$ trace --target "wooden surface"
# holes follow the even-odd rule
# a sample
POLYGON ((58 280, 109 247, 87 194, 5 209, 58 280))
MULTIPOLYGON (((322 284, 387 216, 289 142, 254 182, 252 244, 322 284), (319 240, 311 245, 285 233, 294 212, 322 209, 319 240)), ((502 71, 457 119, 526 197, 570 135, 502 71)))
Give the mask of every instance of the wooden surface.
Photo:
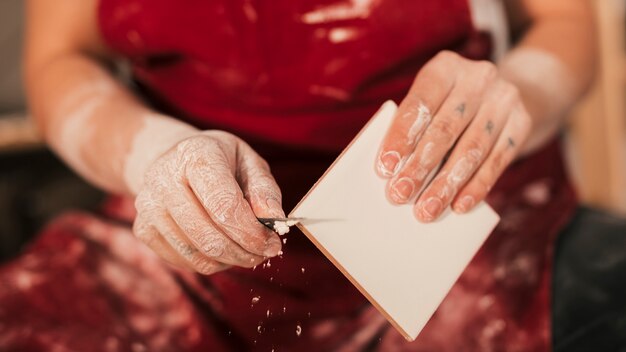
POLYGON ((31 120, 23 114, 12 114, 10 115, 4 115, 0 116, 0 153, 10 152, 42 147, 42 142, 31 120))
POLYGON ((595 0, 598 23, 598 47, 600 58, 597 81, 589 95, 579 106, 574 113, 570 131, 573 143, 574 170, 578 180, 578 187, 584 202, 602 208, 626 214, 626 122, 625 108, 626 90, 626 50, 624 46, 626 26, 624 12, 625 0, 595 0))

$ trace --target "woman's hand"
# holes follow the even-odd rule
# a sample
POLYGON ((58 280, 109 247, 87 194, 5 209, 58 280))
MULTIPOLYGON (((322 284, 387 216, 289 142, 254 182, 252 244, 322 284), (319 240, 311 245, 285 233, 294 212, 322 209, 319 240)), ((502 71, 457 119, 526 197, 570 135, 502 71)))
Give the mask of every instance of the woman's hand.
POLYGON ((377 169, 380 175, 389 179, 387 186, 387 196, 393 204, 403 204, 414 202, 414 212, 419 221, 430 222, 438 218, 450 203, 454 210, 461 213, 468 212, 485 197, 503 171, 515 158, 530 132, 532 121, 526 110, 516 87, 502 78, 494 64, 484 61, 471 61, 451 52, 441 52, 424 66, 416 78, 410 91, 403 101, 381 147, 377 169), (441 164, 449 152, 449 156, 428 187, 420 194, 431 173, 441 164))
POLYGON ((133 228, 135 235, 166 260, 179 267, 191 269, 204 274, 214 273, 233 265, 245 267, 251 267, 281 252, 281 241, 277 235, 258 222, 257 217, 285 217, 281 207, 281 196, 279 188, 271 174, 267 163, 244 142, 231 134, 219 131, 199 132, 199 133, 183 140, 157 159, 147 170, 142 187, 136 199, 137 216, 133 228))

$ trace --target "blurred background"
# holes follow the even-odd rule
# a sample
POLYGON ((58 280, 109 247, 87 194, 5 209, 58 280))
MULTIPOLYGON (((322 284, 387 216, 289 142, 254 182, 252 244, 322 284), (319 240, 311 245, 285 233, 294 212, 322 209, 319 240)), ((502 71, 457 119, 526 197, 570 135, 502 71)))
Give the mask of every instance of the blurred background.
POLYGON ((19 250, 37 231, 48 220, 67 209, 95 209, 102 198, 101 193, 81 180, 59 162, 43 145, 27 116, 21 77, 21 59, 23 28, 23 0, 0 0, 0 261, 8 259, 17 254, 19 250))
MULTIPOLYGON (((102 194, 82 181, 66 168, 48 151, 44 148, 27 116, 20 77, 21 43, 23 32, 23 0, 0 0, 0 260, 10 258, 42 225, 46 220, 69 208, 94 209, 102 198, 102 194)), ((617 214, 626 214, 626 0, 594 0, 599 29, 598 38, 598 49, 601 57, 597 80, 590 94, 574 111, 564 139, 569 163, 581 197, 586 204, 617 214)))

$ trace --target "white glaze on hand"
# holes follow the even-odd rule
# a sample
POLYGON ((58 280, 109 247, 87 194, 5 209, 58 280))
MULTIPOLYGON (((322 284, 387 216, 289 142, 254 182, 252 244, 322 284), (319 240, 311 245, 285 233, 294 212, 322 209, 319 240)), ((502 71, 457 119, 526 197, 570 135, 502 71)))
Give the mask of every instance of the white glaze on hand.
POLYGON ((423 166, 427 166, 433 163, 433 151, 435 147, 435 143, 433 142, 428 142, 424 147, 420 157, 420 164, 423 166))
POLYGON ((421 154, 418 166, 417 167, 417 171, 415 175, 416 179, 421 182, 425 180, 429 173, 428 167, 432 164, 434 160, 433 153, 435 146, 435 142, 428 142, 424 147, 421 154))
MULTIPOLYGON (((284 218, 282 209, 267 210, 273 207, 280 207, 280 192, 272 178, 267 165, 248 145, 233 135, 218 131, 196 132, 183 126, 169 125, 169 119, 152 116, 141 132, 137 134, 131 155, 127 159, 127 179, 132 183, 143 178, 143 185, 135 186, 139 191, 136 203, 139 216, 136 221, 146 225, 134 227, 139 231, 154 225, 182 257, 190 261, 189 251, 179 245, 174 237, 181 236, 187 238, 181 243, 189 242, 206 257, 225 264, 251 267, 258 264, 266 257, 276 256, 280 251, 281 241, 277 236, 269 234, 258 221, 253 210, 264 213, 273 212, 284 218), (149 137, 161 132, 160 141, 183 139, 172 144, 153 146, 155 139, 149 137), (163 219, 169 215, 180 228, 178 232, 163 226, 163 219), (155 162, 138 161, 142 165, 136 165, 132 162, 143 155, 150 158, 156 155, 155 162), (165 148, 163 155, 158 154, 165 148), (189 133, 193 136, 185 138, 189 133)), ((151 241, 148 235, 137 233, 144 241, 151 241)))
POLYGON ((114 85, 107 81, 102 80, 95 83, 81 85, 74 88, 66 96, 52 113, 53 116, 63 116, 63 124, 57 127, 48 134, 50 140, 50 144, 56 152, 80 174, 100 185, 107 185, 111 182, 92 170, 82 155, 82 146, 87 145, 95 127, 91 122, 94 114, 103 107, 114 91, 114 85))
POLYGON ((381 175, 385 177, 390 177, 395 176, 402 166, 403 164, 400 153, 396 151, 388 151, 381 156, 378 163, 377 164, 378 169, 381 175), (392 156, 398 160, 393 170, 388 170, 384 165, 382 161, 385 158, 389 156, 392 156))
POLYGON ((472 149, 467 152, 465 156, 461 157, 454 165, 450 171, 442 171, 438 177, 442 178, 446 180, 437 194, 437 197, 445 202, 451 200, 457 193, 460 186, 464 184, 476 169, 482 158, 482 151, 478 149, 472 149))
MULTIPOLYGON (((417 116, 415 120, 411 126, 407 134, 407 144, 411 145, 417 142, 417 140, 424 130, 428 125, 431 121, 432 117, 430 110, 424 104, 420 104, 417 109, 417 116)), ((416 114, 412 111, 407 114, 411 117, 416 114)))
POLYGON ((449 203, 457 193, 459 189, 469 178, 478 166, 482 159, 482 150, 476 149, 471 149, 463 156, 456 161, 451 170, 447 171, 441 171, 437 177, 437 181, 432 184, 440 187, 435 196, 432 196, 425 200, 418 202, 417 206, 423 218, 430 221, 438 214, 431 214, 426 209, 426 205, 430 202, 440 202, 442 206, 449 203), (438 180, 445 180, 445 182, 441 182, 438 180))
POLYGON ((155 114, 143 117, 144 124, 140 130, 136 133, 133 139, 130 151, 125 159, 123 176, 128 188, 135 194, 139 192, 143 184, 145 174, 150 164, 174 145, 178 142, 196 133, 197 130, 186 124, 167 117, 155 114))
POLYGON ((459 187, 462 183, 466 182, 471 173, 477 168, 478 164, 482 159, 482 150, 478 149, 472 149, 467 152, 465 156, 461 157, 455 164, 451 170, 447 177, 448 184, 454 187, 459 187))

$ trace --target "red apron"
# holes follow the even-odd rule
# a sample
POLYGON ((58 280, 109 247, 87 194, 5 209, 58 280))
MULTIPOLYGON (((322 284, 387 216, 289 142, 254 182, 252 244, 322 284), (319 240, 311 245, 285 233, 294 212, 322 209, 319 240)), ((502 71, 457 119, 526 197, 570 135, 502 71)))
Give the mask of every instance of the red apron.
MULTIPOLYGON (((49 348, 55 344, 78 350, 178 351, 237 350, 284 351, 370 350, 391 351, 543 351, 549 349, 549 275, 552 239, 574 210, 575 197, 565 175, 557 143, 511 166, 490 194, 489 201, 503 219, 416 341, 408 344, 300 232, 289 233, 283 256, 253 270, 237 268, 206 277, 172 271, 130 235, 128 226, 86 214, 70 214, 52 223, 24 255, 0 269, 0 322, 0 348, 49 348)), ((490 56, 489 37, 474 30, 466 0, 214 0, 101 0, 98 16, 103 37, 114 50, 131 61, 139 90, 159 109, 205 129, 225 129, 249 141, 269 162, 283 192, 286 211, 293 207, 385 99, 401 101, 420 66, 440 50, 449 49, 478 60, 490 56)), ((112 201, 104 214, 122 220, 126 203, 112 201)))

